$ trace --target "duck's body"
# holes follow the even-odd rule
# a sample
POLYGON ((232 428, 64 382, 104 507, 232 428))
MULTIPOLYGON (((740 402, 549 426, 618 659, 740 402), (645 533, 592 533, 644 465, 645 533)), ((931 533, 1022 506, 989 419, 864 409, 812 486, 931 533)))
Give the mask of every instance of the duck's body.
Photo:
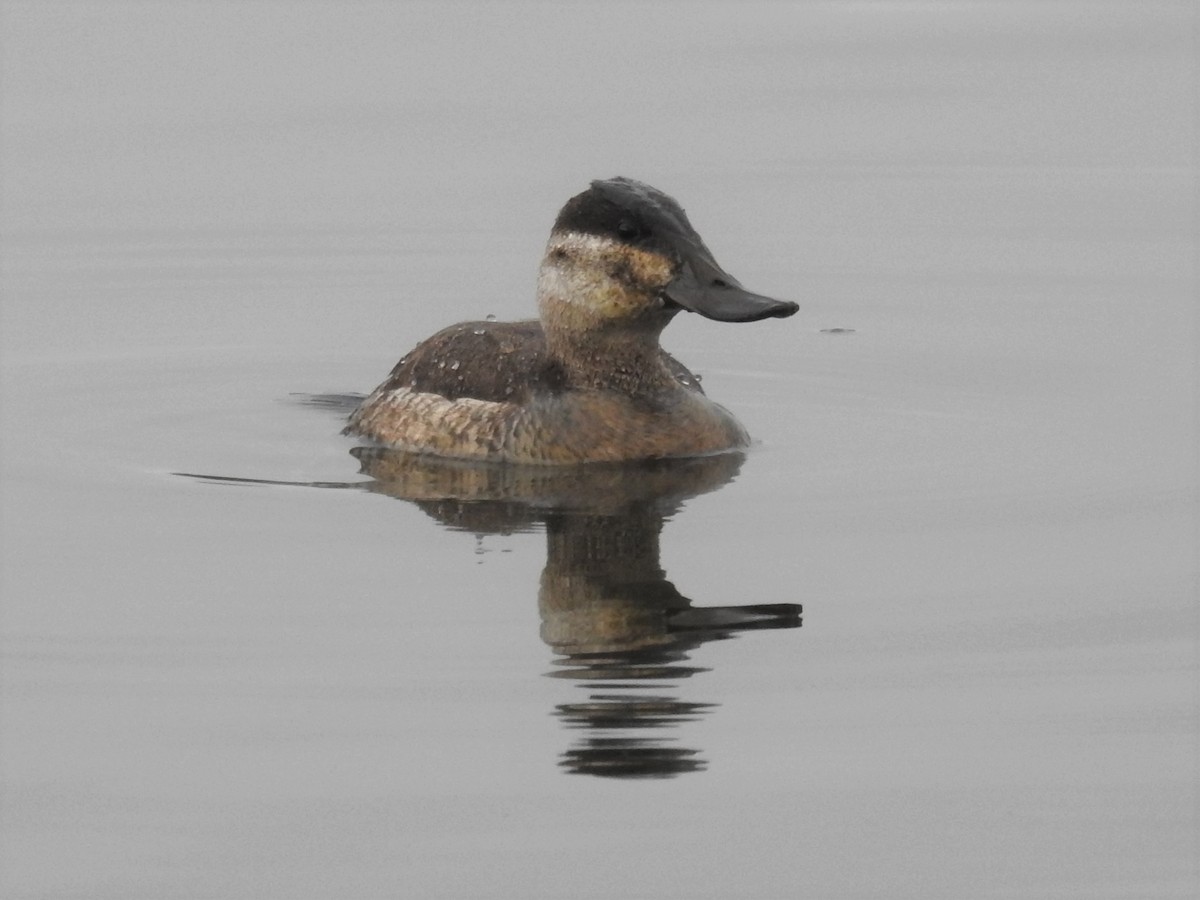
POLYGON ((414 348, 352 415, 346 430, 403 450, 452 458, 546 464, 561 464, 707 455, 737 449, 749 443, 746 431, 727 410, 705 397, 696 377, 658 345, 660 332, 679 310, 685 308, 725 321, 747 321, 795 313, 796 304, 750 294, 719 268, 673 199, 627 178, 601 182, 569 201, 555 223, 539 277, 540 320, 514 323, 468 322, 446 328, 414 348))
POLYGON ((622 389, 573 383, 572 374, 548 352, 546 338, 540 321, 510 323, 470 322, 449 327, 420 344, 396 366, 388 380, 366 399, 351 419, 350 429, 400 449, 451 457, 552 464, 704 455, 746 445, 748 436, 732 415, 703 395, 695 376, 661 349, 653 368, 661 370, 651 381, 640 368, 636 379, 622 389))

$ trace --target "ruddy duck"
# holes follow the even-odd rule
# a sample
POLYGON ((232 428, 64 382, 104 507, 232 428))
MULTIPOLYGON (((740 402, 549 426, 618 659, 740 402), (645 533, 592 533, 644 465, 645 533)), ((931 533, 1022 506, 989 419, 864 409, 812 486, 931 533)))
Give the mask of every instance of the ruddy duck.
POLYGON ((566 203, 555 222, 540 269, 538 287, 540 321, 460 323, 436 333, 401 359, 387 378, 351 415, 345 433, 362 435, 400 450, 449 458, 540 464, 566 464, 709 455, 746 446, 749 434, 727 410, 705 397, 696 376, 659 346, 660 333, 681 309, 724 322, 747 322, 797 313, 797 304, 750 293, 718 265, 676 201, 652 187, 625 177, 599 181, 566 203))

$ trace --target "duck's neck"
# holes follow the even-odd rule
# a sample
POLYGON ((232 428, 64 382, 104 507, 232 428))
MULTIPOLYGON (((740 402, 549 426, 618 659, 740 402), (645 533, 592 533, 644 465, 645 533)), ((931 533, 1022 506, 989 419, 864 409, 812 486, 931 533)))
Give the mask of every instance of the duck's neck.
POLYGON ((666 363, 659 341, 660 333, 674 315, 654 303, 652 298, 636 294, 628 287, 611 280, 600 282, 586 280, 579 270, 564 272, 561 266, 544 266, 539 281, 539 310, 550 357, 561 366, 571 387, 582 389, 613 390, 633 396, 650 396, 678 386, 666 363))
POLYGON ((631 396, 649 396, 679 387, 666 364, 656 331, 648 335, 643 329, 605 328, 579 332, 559 329, 543 321, 549 355, 563 367, 569 386, 581 389, 612 390, 631 396))

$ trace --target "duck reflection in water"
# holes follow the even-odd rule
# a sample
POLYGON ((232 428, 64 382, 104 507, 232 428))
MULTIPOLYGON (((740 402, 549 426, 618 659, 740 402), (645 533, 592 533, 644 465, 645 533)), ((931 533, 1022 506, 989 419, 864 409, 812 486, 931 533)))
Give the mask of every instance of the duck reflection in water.
POLYGON ((584 733, 563 755, 560 765, 569 772, 615 777, 666 777, 705 768, 698 750, 676 745, 671 729, 711 712, 715 704, 680 700, 675 683, 708 670, 688 664, 689 654, 706 641, 723 639, 740 630, 799 627, 802 607, 794 603, 697 607, 667 579, 660 562, 660 534, 665 520, 679 512, 687 499, 717 489, 735 478, 744 458, 740 452, 690 459, 564 467, 487 465, 423 457, 383 448, 359 447, 352 451, 372 480, 368 489, 413 502, 443 525, 480 534, 509 533, 542 524, 547 534, 547 561, 538 586, 542 638, 557 654, 550 676, 576 682, 584 697, 557 705, 555 713, 567 727, 584 733))

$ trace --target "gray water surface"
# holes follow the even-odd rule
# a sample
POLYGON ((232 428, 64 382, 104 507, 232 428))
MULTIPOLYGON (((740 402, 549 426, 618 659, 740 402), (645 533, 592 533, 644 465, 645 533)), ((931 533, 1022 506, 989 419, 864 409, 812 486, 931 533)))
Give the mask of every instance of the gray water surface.
POLYGON ((2 4, 3 295, 0 317, 2 679, 0 893, 11 898, 774 897, 1193 897, 1199 886, 1197 815, 1197 10, 1192 4, 174 4, 2 4), (751 289, 799 301, 797 317, 742 326, 679 317, 664 341, 757 438, 746 456, 637 470, 564 485, 545 475, 412 471, 341 436, 345 395, 369 391, 416 341, 455 320, 533 316, 536 267, 557 208, 592 177, 636 176, 678 197, 719 261, 751 289), (763 606, 758 618, 712 608, 763 606))

